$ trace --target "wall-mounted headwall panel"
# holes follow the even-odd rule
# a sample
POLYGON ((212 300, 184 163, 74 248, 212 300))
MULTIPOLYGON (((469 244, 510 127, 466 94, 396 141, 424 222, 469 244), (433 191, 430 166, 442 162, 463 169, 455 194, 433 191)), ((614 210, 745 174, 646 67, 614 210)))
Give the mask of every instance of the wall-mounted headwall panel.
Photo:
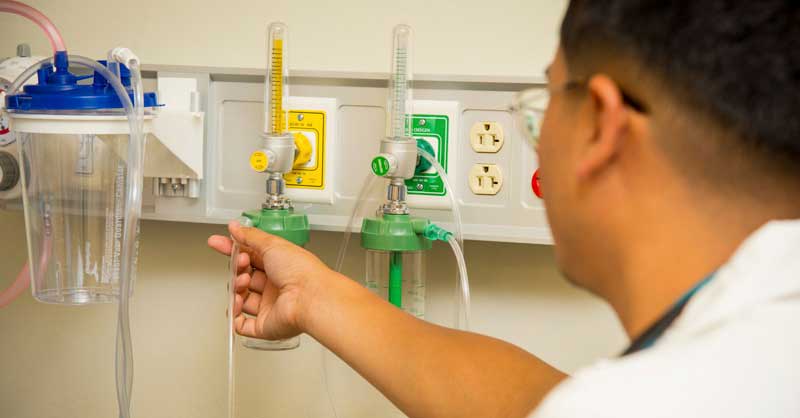
MULTIPOLYGON (((448 172, 462 214, 465 237, 469 239, 510 242, 550 243, 551 239, 542 202, 532 192, 530 182, 537 165, 535 154, 517 132, 507 107, 515 92, 535 85, 532 80, 418 76, 415 82, 414 136, 427 144, 448 172), (470 133, 487 135, 477 139, 485 144, 476 151, 470 133), (481 182, 483 193, 476 193, 469 181, 481 182), (496 135, 502 135, 502 145, 497 147, 496 135)), ((291 79, 290 126, 302 133, 310 147, 310 157, 287 177, 289 193, 298 209, 307 212, 314 230, 344 230, 369 171, 369 162, 378 151, 380 141, 385 134, 387 83, 383 75, 298 72, 291 79)), ((240 70, 150 67, 148 73, 151 79, 164 72, 198 78, 202 108, 206 112, 205 167, 199 198, 156 197, 146 188, 144 218, 209 223, 225 223, 247 209, 259 208, 264 199, 265 175, 252 170, 248 160, 251 153, 260 147, 260 136, 263 125, 263 79, 256 71, 240 70)), ((446 225, 452 221, 450 196, 443 194, 443 184, 433 169, 421 167, 418 177, 408 183, 411 194, 410 202, 415 213, 446 225)), ((373 200, 361 213, 372 213, 379 201, 373 200)), ((382 199, 376 186, 373 199, 382 199)))

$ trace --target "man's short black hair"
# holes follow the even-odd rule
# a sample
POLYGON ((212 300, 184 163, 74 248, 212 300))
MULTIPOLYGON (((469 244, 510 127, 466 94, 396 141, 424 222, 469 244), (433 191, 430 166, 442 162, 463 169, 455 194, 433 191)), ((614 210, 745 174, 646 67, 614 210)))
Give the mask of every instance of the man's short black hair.
POLYGON ((766 0, 752 1, 730 0, 571 0, 561 27, 561 41, 569 72, 589 72, 584 77, 592 75, 593 68, 573 68, 586 63, 585 55, 602 56, 609 61, 622 57, 635 62, 641 71, 655 78, 665 90, 680 98, 682 107, 695 115, 701 115, 736 138, 738 143, 768 160, 785 162, 784 168, 795 165, 794 177, 800 176, 800 0, 766 0))

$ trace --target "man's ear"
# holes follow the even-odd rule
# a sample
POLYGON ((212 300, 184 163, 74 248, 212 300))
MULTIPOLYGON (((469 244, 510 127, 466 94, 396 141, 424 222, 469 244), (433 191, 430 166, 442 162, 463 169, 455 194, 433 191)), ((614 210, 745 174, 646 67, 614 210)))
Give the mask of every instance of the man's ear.
POLYGON ((585 179, 593 176, 599 172, 613 160, 621 148, 628 126, 630 114, 624 104, 621 91, 615 82, 605 75, 600 74, 592 77, 586 85, 591 102, 594 122, 594 131, 581 154, 576 173, 579 179, 585 179))

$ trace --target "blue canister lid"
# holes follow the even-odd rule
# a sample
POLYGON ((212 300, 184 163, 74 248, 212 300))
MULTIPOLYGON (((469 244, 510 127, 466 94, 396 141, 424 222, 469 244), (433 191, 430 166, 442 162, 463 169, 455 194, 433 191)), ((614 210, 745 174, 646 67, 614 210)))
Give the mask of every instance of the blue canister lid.
MULTIPOLYGON (((122 104, 114 89, 103 76, 96 72, 89 76, 77 76, 69 72, 66 51, 58 51, 54 58, 55 66, 49 63, 45 64, 37 71, 38 83, 26 86, 21 93, 6 96, 6 109, 14 111, 40 111, 123 109, 122 104), (92 84, 78 84, 78 82, 92 77, 92 84)), ((127 91, 132 103, 134 102, 133 92, 131 88, 130 71, 125 65, 115 63, 111 65, 119 65, 120 80, 127 91)), ((154 107, 159 106, 155 92, 144 93, 144 107, 154 107)), ((108 67, 107 61, 97 61, 102 65, 108 67)))

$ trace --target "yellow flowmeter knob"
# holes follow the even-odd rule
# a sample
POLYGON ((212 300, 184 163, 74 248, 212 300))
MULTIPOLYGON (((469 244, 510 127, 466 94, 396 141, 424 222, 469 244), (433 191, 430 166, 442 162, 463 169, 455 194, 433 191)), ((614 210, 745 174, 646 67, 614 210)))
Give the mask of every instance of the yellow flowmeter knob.
POLYGON ((311 160, 312 150, 311 143, 307 136, 297 131, 294 135, 294 141, 296 150, 293 167, 296 168, 301 167, 306 164, 311 160))
POLYGON ((264 172, 267 170, 269 163, 269 158, 266 152, 262 150, 259 150, 252 153, 249 160, 252 169, 257 172, 264 172))

